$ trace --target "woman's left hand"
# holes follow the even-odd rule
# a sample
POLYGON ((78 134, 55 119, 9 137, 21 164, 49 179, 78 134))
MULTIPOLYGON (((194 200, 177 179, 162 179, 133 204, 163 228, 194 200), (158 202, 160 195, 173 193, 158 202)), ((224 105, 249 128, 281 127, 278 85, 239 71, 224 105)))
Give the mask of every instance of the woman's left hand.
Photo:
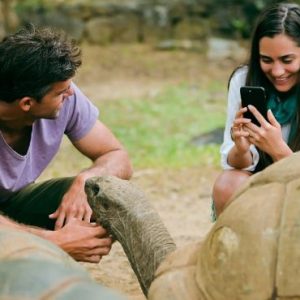
POLYGON ((271 110, 268 110, 267 115, 268 121, 264 118, 254 106, 250 105, 247 107, 256 118, 259 122, 261 126, 259 127, 252 123, 245 124, 245 129, 249 134, 248 140, 260 149, 268 154, 276 161, 293 153, 286 143, 283 139, 282 135, 281 126, 273 114, 271 110))

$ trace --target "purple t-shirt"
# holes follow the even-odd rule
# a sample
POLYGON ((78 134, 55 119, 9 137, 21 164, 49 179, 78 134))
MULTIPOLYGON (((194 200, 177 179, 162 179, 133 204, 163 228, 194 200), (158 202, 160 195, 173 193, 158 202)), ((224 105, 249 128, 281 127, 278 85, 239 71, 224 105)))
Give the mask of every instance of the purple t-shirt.
POLYGON ((98 117, 98 110, 76 86, 75 84, 71 84, 74 90, 74 94, 64 101, 63 105, 57 118, 52 120, 48 119, 40 119, 34 122, 32 128, 30 144, 26 155, 21 155, 8 146, 0 133, 0 202, 7 200, 12 192, 17 191, 35 181, 48 165, 59 149, 59 148, 65 133, 72 142, 80 139, 86 135, 95 123, 98 117))

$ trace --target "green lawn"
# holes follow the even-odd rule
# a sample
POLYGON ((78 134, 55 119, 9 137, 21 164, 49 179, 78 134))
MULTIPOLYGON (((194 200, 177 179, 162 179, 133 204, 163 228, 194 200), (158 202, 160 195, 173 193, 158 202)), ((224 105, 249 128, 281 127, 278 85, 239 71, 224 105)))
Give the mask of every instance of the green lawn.
POLYGON ((166 89, 155 97, 142 99, 120 99, 111 101, 107 101, 98 104, 101 111, 101 120, 107 124, 128 149, 134 165, 136 168, 157 167, 182 167, 203 164, 213 164, 215 165, 219 163, 219 145, 213 145, 198 147, 191 144, 191 139, 200 134, 224 125, 225 118, 224 97, 222 92, 224 88, 221 84, 214 83, 212 86, 206 88, 205 90, 198 87, 189 87, 185 85, 173 86, 166 89))

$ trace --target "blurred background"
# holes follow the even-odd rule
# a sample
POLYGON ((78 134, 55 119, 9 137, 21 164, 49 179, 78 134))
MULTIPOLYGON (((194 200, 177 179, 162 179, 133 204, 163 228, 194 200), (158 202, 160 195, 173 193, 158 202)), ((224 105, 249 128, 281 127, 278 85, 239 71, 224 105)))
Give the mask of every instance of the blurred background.
MULTIPOLYGON (((247 60, 249 39, 257 14, 267 5, 276 1, 262 0, 84 0, 1 0, 0 5, 0 38, 28 23, 62 29, 78 41, 82 49, 83 64, 74 80, 100 111, 100 119, 112 129, 128 150, 135 169, 132 181, 144 190, 164 222, 178 246, 203 239, 212 225, 210 218, 211 192, 213 183, 220 170, 219 150, 226 116, 228 78, 234 69, 247 60)), ((97 282, 119 291, 131 300, 145 300, 137 281, 119 244, 115 243, 110 255, 103 258, 100 265, 85 264, 97 282)), ((59 153, 49 167, 42 175, 40 180, 61 176, 70 176, 89 166, 90 162, 77 153, 68 140, 64 140, 59 153)))
MULTIPOLYGON (((227 83, 228 78, 235 67, 244 62, 247 57, 247 45, 256 16, 265 6, 277 2, 268 0, 238 0, 136 0, 1 0, 0 29, 0 38, 28 23, 62 29, 79 42, 83 50, 84 64, 75 80, 99 107, 102 113, 101 119, 106 122, 128 148, 136 168, 141 169, 149 167, 177 167, 203 165, 218 166, 219 159, 218 148, 222 138, 222 131, 225 118, 227 83)), ((76 158, 74 163, 82 162, 76 158)))
POLYGON ((249 38, 253 22, 257 14, 264 6, 280 1, 260 0, 255 1, 247 0, 225 0, 221 2, 217 0, 89 0, 1 0, 3 15, 1 19, 2 31, 13 31, 20 25, 30 22, 37 24, 56 26, 62 28, 79 40, 99 44, 105 44, 113 42, 147 42, 170 39, 186 39, 196 42, 202 41, 212 36, 220 35, 224 37, 235 38, 249 38))

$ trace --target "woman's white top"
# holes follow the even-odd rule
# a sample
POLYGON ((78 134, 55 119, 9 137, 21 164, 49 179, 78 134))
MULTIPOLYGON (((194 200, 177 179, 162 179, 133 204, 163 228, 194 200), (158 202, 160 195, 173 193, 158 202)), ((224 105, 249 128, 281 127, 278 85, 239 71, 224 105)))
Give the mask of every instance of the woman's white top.
MULTIPOLYGON (((245 85, 248 68, 244 67, 237 70, 234 74, 230 81, 229 86, 228 95, 227 114, 227 118, 224 133, 224 139, 220 149, 221 155, 221 165, 224 170, 234 169, 228 162, 228 155, 231 149, 234 145, 232 138, 231 140, 230 130, 233 124, 237 111, 241 108, 241 104, 240 87, 245 85)), ((249 171, 254 171, 258 163, 259 159, 259 154, 255 146, 251 144, 250 149, 253 160, 251 165, 243 169, 249 171)), ((290 124, 282 125, 282 131, 283 139, 287 142, 290 129, 290 124)))

